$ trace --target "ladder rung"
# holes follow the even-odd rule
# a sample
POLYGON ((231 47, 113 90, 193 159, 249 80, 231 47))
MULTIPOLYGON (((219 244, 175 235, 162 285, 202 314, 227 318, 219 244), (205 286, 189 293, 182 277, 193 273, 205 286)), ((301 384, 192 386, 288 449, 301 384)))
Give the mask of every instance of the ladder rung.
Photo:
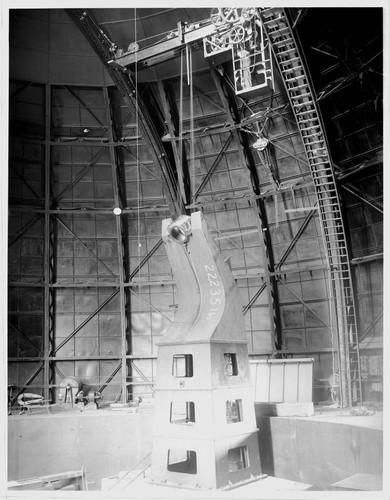
MULTIPOLYGON (((293 68, 295 69, 289 70, 289 72, 294 74, 294 76, 290 76, 289 78, 285 78, 286 83, 288 83, 292 81, 303 79, 307 79, 306 75, 304 74, 300 74, 296 75, 295 72, 296 74, 297 69, 293 68)), ((283 73, 287 73, 286 71, 283 73)))
POLYGON ((327 176, 330 176, 331 175, 331 171, 330 168, 322 168, 324 169, 319 169, 315 171, 312 171, 313 176, 315 175, 313 174, 328 172, 327 176))
POLYGON ((331 229, 335 229, 340 228, 341 231, 342 229, 342 227, 340 225, 336 224, 334 225, 330 223, 334 221, 330 221, 326 222, 325 220, 325 222, 327 225, 327 227, 323 229, 326 229, 328 231, 331 229))
POLYGON ((294 43, 294 40, 290 37, 285 37, 280 40, 272 40, 272 38, 273 32, 271 35, 271 44, 274 45, 286 44, 291 43, 289 44, 294 43))
POLYGON ((299 116, 314 112, 317 112, 313 104, 313 102, 309 102, 302 104, 298 104, 292 103, 292 107, 293 105, 295 115, 299 116), (303 109, 303 108, 311 107, 311 109, 303 109))
POLYGON ((285 59, 279 61, 278 60, 279 64, 283 64, 285 65, 289 64, 293 65, 294 63, 298 63, 297 66, 291 66, 294 68, 303 68, 302 64, 301 63, 301 58, 298 56, 294 56, 296 57, 289 57, 285 59))
MULTIPOLYGON (((342 236, 341 232, 339 236, 342 236)), ((341 225, 340 228, 341 230, 341 225)), ((344 240, 339 240, 342 241, 344 240)), ((337 241, 338 241, 338 240, 337 239, 337 241)))
POLYGON ((313 118, 302 119, 298 119, 297 123, 300 124, 306 123, 314 121, 318 121, 320 119, 316 117, 311 117, 313 118))
POLYGON ((322 160, 317 162, 312 161, 320 158, 309 158, 309 162, 311 167, 316 167, 320 165, 328 164, 329 162, 330 161, 326 161, 322 160))
MULTIPOLYGON (((261 14, 261 17, 265 17, 267 20, 267 18, 266 14, 270 14, 268 16, 269 19, 272 15, 273 17, 267 21, 262 21, 265 23, 276 22, 276 23, 280 22, 281 17, 277 18, 275 17, 277 13, 278 12, 274 12, 274 8, 269 8, 264 10, 263 10, 261 14)), ((277 11, 280 12, 282 11, 277 11)))
MULTIPOLYGON (((335 202, 339 202, 337 198, 333 197, 328 198, 331 200, 333 199, 335 202)), ((319 198, 319 202, 320 204, 324 202, 326 200, 320 199, 319 198)), ((321 194, 323 193, 319 193, 317 194, 321 194)))
MULTIPOLYGON (((330 185, 334 185, 334 183, 332 182, 321 182, 321 186, 330 185)), ((315 182, 316 180, 314 177, 313 181, 315 182)))
POLYGON ((303 119, 317 119, 317 111, 316 109, 312 109, 310 110, 305 110, 298 112, 295 113, 295 114, 298 120, 299 119, 303 117, 303 119))
MULTIPOLYGON (((326 242, 328 246, 333 244, 337 245, 337 247, 340 251, 340 244, 343 243, 343 240, 340 240, 336 238, 332 240, 333 239, 328 238, 327 237, 326 242)), ((341 266, 341 262, 339 262, 340 264, 341 266)))
POLYGON ((314 178, 314 172, 313 175, 313 179, 317 180, 325 178, 326 179, 330 178, 329 177, 328 175, 316 175, 314 178))
MULTIPOLYGON (((291 72, 293 72, 293 73, 297 71, 303 71, 303 66, 293 66, 293 67, 285 69, 286 70, 281 70, 282 73, 287 74, 291 72)), ((307 75, 302 74, 304 75, 298 75, 302 77, 306 76, 307 75)))
MULTIPOLYGON (((314 180, 316 172, 317 173, 324 173, 327 171, 325 167, 325 169, 315 169, 314 171, 314 167, 327 165, 328 163, 329 162, 325 162, 321 163, 318 163, 314 165, 311 165, 311 172, 314 180)), ((327 175, 329 179, 329 182, 335 186, 335 184, 331 174, 331 172, 330 171, 327 175)), ((335 191, 335 187, 331 188, 328 190, 330 191, 332 190, 335 191)), ((321 193, 319 194, 323 194, 327 195, 331 193, 321 193)), ((310 158, 309 161, 310 163, 310 158)))
MULTIPOLYGON (((323 221, 327 223, 327 227, 325 229, 329 231, 331 230, 335 230, 336 233, 340 233, 338 232, 342 231, 342 226, 339 224, 331 224, 331 222, 337 222, 333 219, 332 221, 323 221)), ((339 218, 341 219, 341 217, 339 218)), ((339 221, 341 222, 341 220, 339 221)))
POLYGON ((321 208, 326 208, 338 206, 340 205, 337 203, 332 204, 332 203, 330 204, 323 204, 321 208))
MULTIPOLYGON (((324 142, 324 140, 318 139, 317 140, 309 142, 304 142, 305 147, 307 146, 311 146, 315 144, 323 144, 324 142)), ((320 146, 320 148, 327 149, 324 147, 320 146)), ((305 139, 305 137, 302 138, 305 139)))
MULTIPOLYGON (((322 202, 319 203, 321 203, 320 206, 320 207, 323 206, 321 207, 326 207, 327 205, 322 204, 322 202)), ((338 205, 340 204, 336 201, 335 204, 338 205)))
MULTIPOLYGON (((327 241, 326 243, 328 250, 337 250, 339 255, 335 256, 332 261, 335 266, 336 262, 340 267, 342 264, 341 259, 343 258, 347 258, 346 252, 346 248, 341 245, 338 241, 327 241), (340 252, 345 252, 344 256, 340 252), (336 246, 331 246, 334 245, 336 246)), ((338 268, 336 272, 340 272, 338 268)), ((337 279, 341 280, 341 277, 337 279)))
MULTIPOLYGON (((290 58, 289 58, 285 60, 281 60, 280 59, 279 64, 289 64, 295 61, 300 61, 300 57, 298 56, 290 58)), ((300 65, 299 65, 298 67, 304 67, 300 65)))
MULTIPOLYGON (((324 156, 323 155, 320 157, 321 156, 309 158, 309 162, 311 162, 311 166, 314 167, 325 163, 329 163, 329 161, 324 162, 324 161, 320 159, 324 156), (317 162, 316 162, 313 160, 321 160, 317 162)), ((311 151, 310 149, 309 151, 311 151)))
POLYGON ((326 236, 331 236, 341 234, 337 232, 326 232, 326 234, 325 232, 326 236))
MULTIPOLYGON (((326 170, 321 170, 323 171, 315 172, 313 170, 312 174, 312 178, 314 179, 319 177, 316 174, 318 173, 322 175, 323 174, 325 179, 326 178, 331 179, 331 174, 330 172, 326 173, 326 170)), ((330 193, 319 192, 318 194, 321 195, 320 201, 324 201, 324 199, 331 199, 329 198, 337 199, 337 197, 335 196, 330 196, 330 193)))
POLYGON ((321 215, 330 214, 334 214, 335 211, 333 210, 325 210, 324 208, 320 208, 320 213, 321 215))
MULTIPOLYGON (((310 94, 312 93, 308 92, 306 93, 305 93, 297 95, 290 96, 291 99, 299 99, 307 97, 312 95, 310 94)), ((306 103, 300 103, 303 105, 306 103)))
POLYGON ((308 115, 313 113, 317 113, 317 110, 314 108, 310 110, 299 111, 295 113, 297 117, 298 116, 299 118, 299 116, 303 116, 308 115))
POLYGON ((289 86, 290 81, 285 83, 287 84, 287 89, 289 92, 293 92, 297 91, 301 92, 303 88, 305 91, 306 89, 309 90, 309 87, 307 83, 306 83, 299 85, 289 86))
MULTIPOLYGON (((314 134, 303 135, 302 137, 303 139, 308 138, 322 136, 322 133, 320 132, 318 132, 314 134)), ((317 140, 322 140, 323 142, 323 139, 319 139, 317 140)))
MULTIPOLYGON (((308 127, 299 127, 301 132, 308 131, 312 131, 314 129, 320 129, 321 132, 321 124, 316 124, 318 125, 312 125, 308 127)), ((298 124, 299 126, 299 123, 298 124)))
POLYGON ((305 106, 314 105, 313 101, 308 101, 308 102, 297 104, 293 103, 293 107, 296 108, 300 108, 305 106))
POLYGON ((326 156, 320 156, 322 157, 316 156, 312 157, 308 157, 309 163, 311 168, 313 169, 322 165, 326 165, 330 162, 329 161, 326 154, 326 156))
POLYGON ((317 153, 317 149, 315 152, 310 150, 306 152, 308 153, 307 154, 309 161, 322 158, 327 158, 328 156, 326 152, 321 154, 322 153, 317 153))
MULTIPOLYGON (((289 91, 294 92, 292 91, 297 91, 303 89, 309 88, 309 87, 308 83, 302 83, 304 84, 295 85, 291 87, 288 88, 289 91)), ((285 83, 289 84, 294 79, 290 79, 285 83)))
POLYGON ((287 54, 293 52, 297 52, 297 50, 295 46, 294 48, 290 48, 283 51, 277 52, 276 51, 276 55, 277 57, 281 55, 287 54))
POLYGON ((327 148, 323 146, 312 146, 305 144, 306 150, 308 155, 314 155, 310 158, 325 157, 327 156, 327 148), (323 151, 322 153, 320 152, 323 151))
MULTIPOLYGON (((281 26, 283 27, 278 27, 280 28, 269 33, 272 34, 277 33, 282 31, 289 30, 289 27, 287 26, 281 26)), ((278 26, 278 25, 275 21, 275 25, 278 26)), ((271 29, 273 28, 269 28, 267 29, 271 29)))

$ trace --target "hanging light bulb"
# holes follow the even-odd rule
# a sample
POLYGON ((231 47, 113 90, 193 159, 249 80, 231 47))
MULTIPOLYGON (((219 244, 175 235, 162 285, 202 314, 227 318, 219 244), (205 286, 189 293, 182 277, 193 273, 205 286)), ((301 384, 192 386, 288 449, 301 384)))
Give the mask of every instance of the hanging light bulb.
POLYGON ((113 209, 113 213, 118 216, 121 215, 122 211, 120 207, 116 207, 113 209))

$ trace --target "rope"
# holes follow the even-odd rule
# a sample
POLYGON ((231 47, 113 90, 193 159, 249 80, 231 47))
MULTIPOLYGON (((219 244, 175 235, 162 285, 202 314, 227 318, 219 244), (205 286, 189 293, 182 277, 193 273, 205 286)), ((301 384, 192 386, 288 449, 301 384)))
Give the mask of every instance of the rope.
MULTIPOLYGON (((329 266, 329 274, 328 278, 329 288, 328 292, 329 300, 329 320, 330 324, 331 342, 332 364, 332 374, 336 374, 335 360, 334 337, 333 319, 332 308, 332 298, 333 294, 332 289, 332 284, 330 268, 329 266)), ((330 392, 332 401, 335 407, 339 407, 339 399, 337 395, 336 388, 335 386, 331 385, 330 392)))
POLYGON ((191 188, 191 192, 194 200, 195 188, 195 177, 194 154, 194 118, 193 95, 193 85, 192 62, 192 51, 191 46, 188 46, 189 50, 188 54, 189 58, 189 72, 188 76, 190 87, 190 148, 190 172, 191 188))
MULTIPOLYGON (((139 152, 139 114, 138 91, 138 79, 137 56, 137 51, 135 54, 135 100, 136 104, 135 109, 135 116, 136 138, 136 175, 137 197, 137 243, 138 269, 140 269, 141 257, 141 243, 140 234, 141 230, 140 225, 140 175, 139 152)), ((137 43, 137 10, 138 9, 134 8, 134 31, 135 43, 137 43)), ((138 296, 138 311, 142 310, 141 309, 141 300, 138 296)))
MULTIPOLYGON (((180 95, 179 118, 179 135, 180 139, 179 144, 179 156, 180 156, 179 160, 181 164, 181 172, 179 172, 179 175, 182 175, 184 169, 183 160, 183 141, 184 143, 183 136, 183 84, 184 58, 184 54, 181 50, 181 56, 180 79, 180 95)), ((180 184, 179 182, 178 191, 180 188, 180 184)))

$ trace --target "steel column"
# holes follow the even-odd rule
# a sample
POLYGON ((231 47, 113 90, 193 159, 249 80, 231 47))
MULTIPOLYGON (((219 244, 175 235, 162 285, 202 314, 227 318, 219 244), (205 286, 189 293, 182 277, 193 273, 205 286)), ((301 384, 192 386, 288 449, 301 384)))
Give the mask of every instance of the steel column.
MULTIPOLYGON (((275 270, 274 266, 273 251, 268 228, 268 224, 264 200, 258 197, 256 200, 250 199, 249 202, 256 214, 256 219, 258 224, 259 232, 262 236, 263 244, 263 253, 266 263, 268 271, 266 275, 267 289, 270 307, 270 319, 272 342, 276 350, 282 349, 282 337, 278 296, 277 277, 272 274, 275 270)), ((223 104, 224 105, 229 122, 234 123, 240 123, 240 118, 235 99, 229 86, 226 82, 223 74, 217 72, 215 68, 211 67, 211 73, 223 104)), ((253 192, 256 196, 260 195, 260 184, 256 166, 251 152, 247 134, 241 127, 235 134, 242 146, 246 166, 250 174, 251 185, 253 192)))
MULTIPOLYGON (((181 199, 183 206, 182 212, 184 213, 184 203, 187 203, 187 199, 189 199, 189 181, 187 161, 184 152, 184 148, 179 148, 177 141, 172 141, 172 147, 175 160, 179 188, 178 199, 181 199)), ((157 82, 161 102, 163 107, 164 116, 170 136, 176 137, 177 131, 177 122, 175 110, 172 107, 169 97, 168 91, 161 81, 157 82)))
MULTIPOLYGON (((128 366, 127 368, 126 358, 128 347, 128 341, 127 336, 129 323, 128 318, 129 311, 126 310, 126 306, 128 291, 123 287, 126 279, 124 265, 125 267, 124 243, 123 239, 124 235, 124 231, 122 217, 124 217, 120 214, 115 216, 117 239, 118 258, 119 280, 121 322, 121 352, 122 356, 121 363, 121 372, 122 404, 127 403, 127 388, 126 383, 128 366)), ((115 207, 122 209, 123 202, 121 195, 121 189, 116 152, 114 146, 109 146, 112 175, 114 198, 115 207)), ((107 88, 103 88, 105 108, 108 126, 108 134, 110 143, 114 143, 113 122, 113 118, 110 100, 107 88)), ((131 342, 129 338, 129 346, 131 349, 131 342)), ((130 308, 130 299, 128 305, 130 308)))
MULTIPOLYGON (((43 338, 44 366, 43 370, 44 400, 50 400, 49 387, 51 380, 49 356, 52 348, 52 340, 51 336, 52 332, 53 312, 52 306, 53 296, 52 298, 53 291, 49 286, 51 279, 52 271, 51 260, 52 248, 51 241, 52 237, 51 230, 51 218, 50 214, 51 202, 51 162, 50 147, 46 142, 45 147, 45 204, 44 227, 44 321, 43 338)), ((51 88, 49 84, 45 84, 45 137, 46 141, 50 141, 51 127, 51 88)))

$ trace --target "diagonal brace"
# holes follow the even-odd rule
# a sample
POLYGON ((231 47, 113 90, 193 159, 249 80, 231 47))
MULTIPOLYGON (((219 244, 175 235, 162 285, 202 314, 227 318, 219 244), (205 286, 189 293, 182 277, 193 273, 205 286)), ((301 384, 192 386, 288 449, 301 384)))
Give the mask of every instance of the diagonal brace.
POLYGON ((55 348, 54 353, 55 354, 71 339, 92 319, 119 293, 119 288, 114 291, 112 295, 110 296, 96 309, 69 335, 55 348))
POLYGON ((114 277, 116 277, 115 273, 90 249, 81 239, 77 237, 73 231, 62 221, 60 219, 58 216, 55 216, 56 220, 75 238, 78 242, 92 254, 114 277))
POLYGON ((106 148, 102 147, 91 160, 88 164, 85 165, 81 171, 71 183, 66 186, 62 192, 56 197, 55 202, 57 202, 62 198, 84 177, 92 166, 97 162, 99 158, 105 150, 106 148))
POLYGON ((13 405, 16 401, 20 394, 21 394, 24 392, 25 388, 29 386, 38 375, 40 373, 44 366, 44 360, 31 376, 25 383, 17 393, 12 400, 11 405, 13 405))
POLYGON ((15 331, 29 342, 29 344, 41 354, 43 351, 34 343, 28 338, 28 336, 17 327, 11 323, 9 321, 9 326, 11 326, 15 331))
POLYGON ((10 247, 21 237, 40 219, 42 218, 42 214, 38 214, 31 220, 14 236, 9 243, 8 247, 10 247))
POLYGON ((105 128, 103 124, 89 108, 77 94, 75 94, 69 86, 65 86, 65 87, 68 91, 81 105, 94 119, 98 124, 103 131, 107 133, 107 129, 105 128))

